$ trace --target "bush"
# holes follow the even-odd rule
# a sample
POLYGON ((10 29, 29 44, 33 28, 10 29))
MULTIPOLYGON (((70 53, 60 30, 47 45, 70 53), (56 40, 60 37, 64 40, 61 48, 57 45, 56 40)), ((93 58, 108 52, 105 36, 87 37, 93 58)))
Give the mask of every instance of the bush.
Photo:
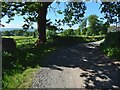
POLYGON ((69 29, 64 31, 63 31, 62 35, 65 36, 74 35, 74 30, 73 29, 69 29))
POLYGON ((120 39, 120 32, 111 32, 107 34, 105 38, 105 40, 101 45, 101 50, 109 57, 113 59, 120 59, 120 41, 119 43, 120 39))
POLYGON ((4 31, 2 35, 5 36, 11 36, 10 31, 4 31))

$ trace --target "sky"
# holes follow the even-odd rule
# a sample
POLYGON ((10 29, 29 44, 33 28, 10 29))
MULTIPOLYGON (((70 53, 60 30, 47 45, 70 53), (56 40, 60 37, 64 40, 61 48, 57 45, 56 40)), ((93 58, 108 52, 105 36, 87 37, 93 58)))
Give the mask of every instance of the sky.
MULTIPOLYGON (((9 23, 10 24, 5 23, 8 18, 7 17, 6 15, 5 17, 1 19, 1 23, 5 25, 4 29, 5 28, 22 28, 23 23, 24 25, 24 20, 22 16, 17 16, 17 14, 14 18, 14 20, 9 23)), ((98 16, 100 17, 98 18, 102 18, 103 16, 103 14, 101 14, 99 9, 100 5, 100 2, 97 3, 93 2, 86 2, 87 9, 85 13, 85 17, 89 17, 87 16, 94 14, 98 16)), ((51 19, 51 20, 54 24, 55 20, 56 19, 63 19, 64 15, 62 14, 63 15, 55 13, 54 11, 50 9, 50 11, 48 8, 48 12, 46 17, 48 18, 46 19, 51 19)), ((51 6, 57 9, 57 10, 61 9, 59 10, 64 10, 65 6, 65 3, 63 2, 61 2, 59 6, 54 2, 53 2, 51 6)), ((77 29, 79 25, 77 24, 72 27, 70 28, 76 29, 77 29)), ((69 28, 66 24, 65 26, 61 26, 62 28, 67 29, 69 28)), ((34 26, 36 29, 37 27, 37 23, 34 23, 33 27, 34 26)))

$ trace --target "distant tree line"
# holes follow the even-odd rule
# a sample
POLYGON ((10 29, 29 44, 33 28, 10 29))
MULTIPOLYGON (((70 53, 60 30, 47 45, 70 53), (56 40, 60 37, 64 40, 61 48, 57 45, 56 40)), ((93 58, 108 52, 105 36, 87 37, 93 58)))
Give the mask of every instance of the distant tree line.
POLYGON ((90 36, 99 35, 105 35, 107 32, 108 27, 110 26, 107 22, 103 22, 101 19, 100 21, 97 15, 91 15, 88 17, 83 19, 79 26, 79 28, 75 30, 71 29, 65 30, 62 32, 62 35, 86 35, 90 36), (87 24, 88 22, 88 26, 87 24))
POLYGON ((7 31, 9 30, 5 31, 2 31, 2 36, 24 36, 29 37, 27 36, 32 36, 36 37, 37 35, 37 30, 33 31, 29 31, 21 30, 15 30, 7 31))
MULTIPOLYGON (((75 36, 80 35, 94 36, 97 35, 107 35, 105 34, 109 31, 113 31, 113 26, 110 26, 107 22, 103 22, 103 21, 99 19, 97 15, 91 15, 88 17, 83 19, 78 28, 79 29, 74 30, 70 28, 71 29, 63 30, 58 30, 58 28, 56 26, 52 25, 48 27, 47 28, 47 32, 46 36, 48 37, 52 35, 56 35, 60 34, 64 36, 75 35, 75 36)), ((31 32, 26 30, 13 30, 9 31, 3 31, 2 34, 4 36, 24 36, 28 37, 26 36, 31 36, 35 37, 38 36, 38 31, 36 30, 32 32, 31 30, 31 32)))

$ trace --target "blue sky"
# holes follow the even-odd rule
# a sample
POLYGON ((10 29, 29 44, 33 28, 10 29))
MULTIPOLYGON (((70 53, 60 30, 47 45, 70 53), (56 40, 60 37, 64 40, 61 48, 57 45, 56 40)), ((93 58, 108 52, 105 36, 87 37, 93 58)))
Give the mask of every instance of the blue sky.
MULTIPOLYGON (((85 17, 88 17, 89 15, 94 14, 100 17, 101 19, 103 16, 103 14, 101 14, 99 9, 100 5, 100 2, 97 3, 93 2, 86 2, 87 9, 85 15, 85 17)), ((23 16, 17 16, 17 15, 13 18, 15 19, 8 24, 5 23, 7 19, 7 16, 2 19, 2 24, 6 25, 5 26, 5 28, 21 28, 21 27, 24 23, 24 21, 22 17, 23 16)), ((54 20, 57 19, 61 19, 65 16, 63 15, 61 15, 56 13, 52 10, 51 9, 49 10, 48 8, 47 20, 48 18, 51 19, 52 22, 56 21, 54 20)), ((54 1, 51 6, 57 9, 57 10, 61 9, 59 10, 64 10, 65 6, 65 3, 63 2, 58 6, 54 1)), ((78 28, 78 25, 75 25, 71 28, 75 29, 78 28)), ((63 27, 65 29, 70 28, 67 26, 60 26, 63 27)), ((37 23, 34 23, 34 27, 36 28, 37 27, 37 23)))

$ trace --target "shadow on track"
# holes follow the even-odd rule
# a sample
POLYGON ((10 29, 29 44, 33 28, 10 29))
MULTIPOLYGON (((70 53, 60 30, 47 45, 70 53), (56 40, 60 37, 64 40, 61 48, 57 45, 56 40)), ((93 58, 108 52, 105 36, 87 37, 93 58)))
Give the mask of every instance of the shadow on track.
POLYGON ((80 45, 75 45, 67 47, 61 48, 58 51, 51 55, 47 59, 43 61, 42 67, 47 67, 54 70, 54 69, 57 70, 62 71, 64 70, 60 67, 75 68, 79 68, 86 72, 84 73, 80 73, 80 77, 84 77, 86 78, 85 83, 85 88, 120 88, 120 70, 120 64, 114 64, 112 60, 111 60, 106 57, 100 52, 99 47, 95 47, 94 45, 90 44, 78 44, 80 45))

